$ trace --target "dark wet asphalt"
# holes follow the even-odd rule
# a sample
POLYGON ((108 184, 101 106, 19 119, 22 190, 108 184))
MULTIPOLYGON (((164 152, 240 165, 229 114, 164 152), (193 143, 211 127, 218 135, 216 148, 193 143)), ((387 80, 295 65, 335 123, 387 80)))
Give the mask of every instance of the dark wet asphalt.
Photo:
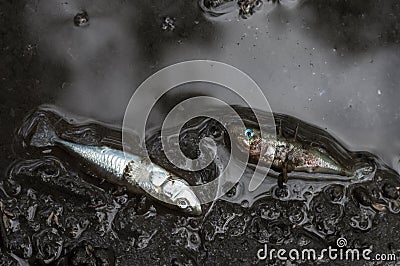
MULTIPOLYGON (((128 99, 139 84, 151 74, 167 65, 189 59, 211 59, 231 64, 246 72, 260 85, 268 99, 273 111, 292 115, 323 128, 343 142, 349 149, 370 151, 380 157, 388 165, 399 172, 400 140, 400 89, 399 49, 400 41, 400 1, 283 1, 280 6, 265 1, 263 8, 247 19, 239 18, 237 11, 218 17, 210 17, 203 13, 196 1, 172 1, 81 1, 1 1, 0 6, 0 56, 0 87, 1 157, 0 168, 4 174, 12 162, 22 157, 10 147, 16 132, 28 112, 42 104, 53 104, 69 113, 92 118, 104 122, 120 125, 128 99), (74 26, 74 16, 84 9, 89 15, 88 24, 81 27, 74 26), (173 30, 164 22, 167 16, 174 19, 173 30)), ((398 216, 379 216, 380 221, 367 238, 379 238, 376 243, 399 250, 397 242, 387 241, 399 229, 398 216)), ((208 259, 195 261, 221 262, 221 258, 231 258, 243 245, 230 237, 229 243, 223 240, 210 251, 208 259)), ((159 108, 160 116, 175 104, 170 101, 159 108)), ((234 102, 235 98, 228 93, 223 98, 234 102)), ((98 253, 112 252, 103 246, 98 253)), ((177 92, 181 98, 185 98, 185 92, 177 92)), ((255 250, 261 245, 248 244, 255 250)), ((356 239, 363 239, 358 231, 356 239)), ((282 237, 286 234, 281 225, 282 237)))

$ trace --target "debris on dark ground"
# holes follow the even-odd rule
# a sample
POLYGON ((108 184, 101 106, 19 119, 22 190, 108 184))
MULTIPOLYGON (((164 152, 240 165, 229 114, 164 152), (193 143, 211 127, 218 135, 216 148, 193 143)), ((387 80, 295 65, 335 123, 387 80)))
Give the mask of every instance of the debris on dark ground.
POLYGON ((89 24, 89 16, 87 12, 86 11, 82 11, 77 14, 76 14, 74 18, 74 22, 75 26, 79 27, 88 26, 89 24))
POLYGON ((164 18, 162 24, 162 29, 165 31, 173 31, 175 28, 175 19, 168 16, 164 18))
POLYGON ((239 10, 239 14, 242 18, 246 18, 251 15, 253 15, 256 10, 261 8, 263 2, 261 1, 263 0, 238 0, 239 10))

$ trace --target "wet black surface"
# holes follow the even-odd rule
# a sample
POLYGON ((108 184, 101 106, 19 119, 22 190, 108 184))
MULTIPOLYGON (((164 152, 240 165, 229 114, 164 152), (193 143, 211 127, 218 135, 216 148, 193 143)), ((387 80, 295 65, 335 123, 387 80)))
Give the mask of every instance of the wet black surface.
MULTIPOLYGON (((0 54, 2 59, 0 65, 1 177, 1 264, 34 263, 133 265, 154 263, 158 265, 235 264, 248 265, 257 262, 256 252, 266 243, 275 248, 321 248, 335 244, 338 237, 345 237, 351 247, 368 247, 378 253, 396 253, 399 257, 398 175, 390 169, 399 170, 400 132, 399 82, 400 3, 396 1, 283 1, 279 4, 265 1, 261 7, 245 19, 239 17, 239 5, 228 6, 223 15, 213 16, 202 9, 197 1, 82 1, 4 1, 0 3, 0 54), (287 192, 268 186, 261 198, 245 193, 244 185, 238 185, 236 189, 212 206, 210 213, 197 218, 185 217, 170 211, 143 196, 134 195, 84 174, 73 159, 57 151, 46 154, 18 145, 17 131, 28 113, 42 104, 53 104, 67 116, 88 118, 120 128, 124 111, 133 90, 148 76, 167 65, 189 59, 214 59, 234 65, 253 77, 264 91, 274 112, 289 114, 325 129, 350 150, 372 152, 384 167, 376 172, 373 178, 357 184, 326 184, 322 187, 310 187, 300 180, 289 183, 287 192), (76 15, 86 11, 90 22, 84 27, 76 27, 76 15), (372 207, 371 203, 379 203, 385 205, 372 207)), ((117 143, 119 133, 103 126, 89 126, 87 142, 96 142, 102 137, 111 135, 111 143, 117 143)), ((210 173, 192 174, 193 181, 204 182, 210 173)), ((168 106, 159 106, 160 117, 175 103, 170 100, 168 106)), ((179 92, 169 99, 185 99, 185 93, 179 92)), ((85 140, 79 132, 75 140, 85 140)), ((203 91, 209 95, 219 94, 213 91, 203 91)), ((285 262, 273 261, 277 266, 285 262)), ((310 262, 297 262, 306 265, 310 262)))
MULTIPOLYGON (((67 140, 87 145, 107 145, 120 149, 120 131, 97 123, 85 123, 68 116, 61 117, 50 109, 36 110, 25 119, 14 141, 13 149, 21 157, 9 167, 1 186, 2 236, 2 258, 5 263, 15 260, 32 263, 83 264, 131 264, 154 263, 163 265, 190 264, 223 264, 221 257, 229 259, 230 263, 249 264, 261 263, 255 255, 265 242, 271 247, 310 248, 321 249, 328 245, 335 246, 337 237, 346 236, 350 247, 369 248, 383 252, 397 254, 397 235, 391 235, 389 246, 383 248, 379 235, 398 230, 399 194, 400 176, 371 154, 348 151, 324 131, 287 116, 277 114, 276 121, 285 136, 289 137, 297 126, 297 140, 307 142, 307 137, 313 140, 313 145, 328 149, 344 163, 358 165, 373 165, 374 172, 352 182, 330 182, 323 175, 313 181, 308 181, 291 178, 285 188, 279 188, 275 177, 269 177, 260 188, 250 194, 246 189, 251 170, 246 173, 241 181, 220 200, 203 206, 204 212, 200 217, 189 217, 167 208, 146 196, 132 194, 124 188, 103 181, 103 177, 90 170, 84 162, 59 148, 37 148, 29 145, 32 135, 37 133, 36 125, 41 121, 54 125, 58 134, 67 140)), ((170 164, 162 151, 158 133, 148 136, 147 145, 151 156, 155 162, 197 185, 209 182, 224 166, 229 150, 222 125, 207 118, 198 118, 186 124, 180 137, 183 152, 190 158, 197 158, 199 139, 207 136, 212 137, 218 145, 218 160, 201 171, 187 173, 170 164)), ((253 118, 246 109, 237 108, 248 124, 253 118)))

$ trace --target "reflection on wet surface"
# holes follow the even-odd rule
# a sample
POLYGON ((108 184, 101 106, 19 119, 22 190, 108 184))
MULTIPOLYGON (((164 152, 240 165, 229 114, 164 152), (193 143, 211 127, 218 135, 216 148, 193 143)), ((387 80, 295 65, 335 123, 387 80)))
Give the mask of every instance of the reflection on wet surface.
MULTIPOLYGON (((240 7, 236 1, 204 1, 203 7, 199 1, 106 1, 27 1, 1 3, 1 46, 2 60, 0 67, 2 95, 0 109, 2 127, 0 147, 2 156, 0 163, 3 174, 0 187, 1 241, 0 263, 25 262, 72 264, 97 263, 190 265, 227 262, 246 265, 257 262, 256 253, 265 243, 275 247, 321 248, 334 243, 339 236, 345 236, 351 247, 369 247, 380 252, 398 252, 400 248, 398 213, 398 174, 389 169, 400 170, 399 107, 399 24, 400 4, 396 1, 335 1, 301 0, 264 1, 261 7, 245 19, 240 17, 240 7), (43 154, 28 147, 11 145, 26 114, 41 104, 55 104, 69 117, 83 117, 69 122, 77 127, 65 128, 65 134, 73 140, 83 143, 104 143, 118 146, 119 132, 110 128, 120 128, 125 107, 134 90, 146 78, 166 65, 195 58, 218 60, 234 65, 254 78, 263 90, 274 112, 288 114, 318 126, 341 141, 346 150, 371 152, 379 158, 371 158, 378 166, 374 175, 359 183, 352 184, 337 182, 326 184, 294 179, 290 180, 285 189, 279 189, 273 176, 253 193, 247 193, 245 180, 209 208, 210 212, 199 218, 183 217, 162 207, 142 196, 132 195, 120 188, 82 174, 77 161, 55 150, 43 154), (95 119, 96 123, 88 124, 87 118, 95 119)), ((217 163, 200 172, 186 175, 194 184, 208 181, 221 166, 217 163)), ((188 148, 191 143, 193 129, 182 140, 188 148)), ((169 109, 162 106, 155 110, 161 117, 169 109)), ((156 162, 168 164, 163 158, 155 155, 156 162)), ((187 148, 188 156, 195 156, 195 149, 187 148)), ((183 97, 169 97, 169 106, 174 106, 173 100, 183 97)), ((290 134, 294 125, 290 122, 286 128, 290 134)), ((210 96, 218 95, 219 90, 207 92, 210 96)), ((228 155, 221 149, 221 162, 228 155)), ((159 150, 156 145, 149 148, 155 152, 159 150)))

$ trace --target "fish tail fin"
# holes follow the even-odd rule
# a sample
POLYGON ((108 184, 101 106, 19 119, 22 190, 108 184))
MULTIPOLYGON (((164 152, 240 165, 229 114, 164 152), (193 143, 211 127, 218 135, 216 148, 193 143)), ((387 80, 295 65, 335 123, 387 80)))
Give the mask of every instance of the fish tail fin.
POLYGON ((38 147, 42 147, 53 146, 58 139, 58 137, 53 127, 44 121, 39 121, 36 127, 36 130, 31 139, 30 144, 32 146, 38 147))

